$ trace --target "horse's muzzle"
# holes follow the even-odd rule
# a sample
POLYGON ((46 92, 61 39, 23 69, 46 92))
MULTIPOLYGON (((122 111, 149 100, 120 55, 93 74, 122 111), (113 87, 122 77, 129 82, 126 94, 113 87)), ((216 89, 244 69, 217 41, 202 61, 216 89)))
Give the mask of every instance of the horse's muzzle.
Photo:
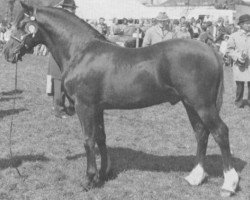
POLYGON ((8 49, 4 49, 4 53, 3 51, 6 61, 12 63, 16 63, 18 60, 19 54, 17 53, 11 53, 8 49))

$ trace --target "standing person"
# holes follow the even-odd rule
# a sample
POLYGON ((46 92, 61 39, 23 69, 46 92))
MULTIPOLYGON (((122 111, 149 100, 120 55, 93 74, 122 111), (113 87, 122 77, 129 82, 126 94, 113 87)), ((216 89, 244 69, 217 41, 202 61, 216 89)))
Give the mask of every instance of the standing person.
POLYGON ((188 22, 186 22, 182 24, 179 30, 175 32, 175 36, 176 38, 185 39, 191 39, 191 36, 188 30, 188 22))
POLYGON ((11 27, 13 26, 9 23, 6 28, 6 30, 4 34, 4 38, 5 42, 8 42, 10 39, 11 34, 12 30, 11 27))
POLYGON ((134 32, 135 33, 136 32, 136 28, 134 22, 133 24, 133 19, 128 19, 127 26, 125 26, 123 30, 123 34, 126 36, 132 36, 134 32))
POLYGON ((6 31, 6 27, 3 26, 1 22, 0 27, 0 41, 4 42, 5 41, 4 36, 4 35, 6 31))
POLYGON ((173 32, 169 31, 168 27, 169 23, 169 19, 167 15, 164 13, 159 13, 159 14, 156 18, 156 25, 150 28, 146 31, 142 46, 145 47, 145 46, 149 46, 153 44, 174 38, 173 32))
POLYGON ((175 35, 179 30, 180 32, 179 20, 175 19, 174 19, 172 23, 172 31, 175 35))
POLYGON ((106 36, 108 32, 108 27, 106 23, 105 24, 105 20, 102 16, 99 20, 99 24, 98 22, 96 30, 97 29, 102 35, 106 36))
POLYGON ((180 19, 180 26, 182 26, 186 21, 186 17, 184 16, 183 15, 180 19))
POLYGON ((198 40, 200 40, 200 41, 205 43, 209 45, 210 46, 212 46, 214 38, 213 37, 211 33, 208 28, 209 27, 208 23, 209 25, 208 21, 206 25, 202 25, 202 31, 200 35, 199 36, 198 40))
POLYGON ((192 36, 191 34, 192 39, 198 39, 201 32, 201 30, 198 25, 199 24, 199 20, 195 21, 193 21, 192 25, 191 23, 191 28, 192 32, 191 30, 192 36))
POLYGON ((219 43, 217 44, 220 45, 224 38, 224 36, 228 34, 227 31, 226 27, 224 25, 224 20, 221 16, 218 20, 217 26, 216 28, 216 32, 215 43, 219 43))
MULTIPOLYGON (((49 60, 48 74, 47 78, 48 82, 52 81, 50 92, 46 92, 53 96, 53 105, 54 115, 59 118, 67 118, 67 114, 71 116, 74 112, 74 108, 73 105, 72 105, 67 108, 66 109, 65 102, 65 94, 63 89, 61 80, 62 78, 62 74, 58 65, 55 61, 53 57, 50 55, 49 60)), ((74 0, 64 0, 62 4, 61 5, 62 8, 69 11, 70 12, 75 13, 76 7, 74 0)))
POLYGON ((127 18, 123 18, 122 20, 122 24, 120 25, 121 29, 123 32, 124 34, 124 30, 127 28, 128 24, 128 19, 127 18))
POLYGON ((232 58, 233 62, 233 71, 234 79, 236 83, 236 94, 235 105, 239 108, 243 108, 244 106, 243 98, 244 90, 244 83, 247 82, 248 90, 248 105, 250 102, 250 64, 249 60, 250 52, 250 15, 247 14, 239 16, 239 20, 238 24, 241 28, 236 32, 231 35, 228 41, 227 47, 228 55, 232 58))
POLYGON ((117 18, 114 18, 113 21, 113 23, 110 28, 110 34, 111 36, 116 35, 122 35, 123 33, 123 32, 119 24, 119 22, 117 18))

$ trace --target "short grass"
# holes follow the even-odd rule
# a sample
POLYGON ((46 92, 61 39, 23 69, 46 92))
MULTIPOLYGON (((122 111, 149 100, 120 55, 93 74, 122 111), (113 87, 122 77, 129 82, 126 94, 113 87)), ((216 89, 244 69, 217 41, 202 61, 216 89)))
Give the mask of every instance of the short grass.
MULTIPOLYGON (((85 179, 86 160, 82 136, 78 119, 74 116, 66 120, 57 119, 51 113, 52 99, 45 94, 45 88, 47 65, 48 61, 46 57, 35 57, 28 54, 18 66, 18 93, 13 93, 15 66, 5 62, 3 56, 0 56, 0 132, 1 136, 0 143, 0 200, 127 200, 204 200, 220 200, 219 189, 223 182, 222 166, 219 148, 211 137, 209 141, 206 169, 210 175, 208 182, 198 187, 191 187, 183 179, 193 167, 196 149, 196 142, 185 111, 182 105, 170 106, 170 104, 164 104, 144 109, 129 111, 105 111, 105 119, 107 142, 113 165, 114 176, 103 187, 84 192, 82 186, 85 179), (14 157, 11 163, 9 148, 9 130, 12 115, 14 119, 14 126, 12 138, 12 148, 14 157), (16 98, 16 108, 12 108, 13 98, 16 98), (18 168, 23 177, 20 177, 13 166, 18 168)), ((241 174, 240 191, 232 199, 238 199, 245 200, 250 199, 250 169, 249 165, 250 157, 250 108, 236 109, 233 104, 235 87, 232 77, 231 69, 225 68, 225 84, 226 88, 221 116, 229 127, 231 147, 234 155, 234 161, 237 171, 241 174)), ((96 156, 99 165, 100 157, 96 156)))

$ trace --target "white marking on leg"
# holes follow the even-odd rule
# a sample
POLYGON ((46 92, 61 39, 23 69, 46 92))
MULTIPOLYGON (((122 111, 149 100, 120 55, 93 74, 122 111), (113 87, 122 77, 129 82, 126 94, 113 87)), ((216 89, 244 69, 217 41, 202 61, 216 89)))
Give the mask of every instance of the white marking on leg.
POLYGON ((201 184, 207 176, 207 174, 204 169, 199 163, 190 173, 186 178, 185 176, 185 180, 191 185, 195 185, 196 186, 201 184))
POLYGON ((222 190, 225 190, 230 192, 235 193, 236 190, 238 186, 239 182, 239 176, 237 172, 236 172, 234 168, 230 169, 229 171, 225 171, 224 174, 224 182, 222 186, 222 190))

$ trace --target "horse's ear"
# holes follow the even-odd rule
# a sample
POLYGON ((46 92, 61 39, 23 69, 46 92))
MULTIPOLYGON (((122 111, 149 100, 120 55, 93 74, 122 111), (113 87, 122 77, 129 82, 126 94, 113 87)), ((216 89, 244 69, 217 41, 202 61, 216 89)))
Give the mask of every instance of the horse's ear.
POLYGON ((34 8, 33 7, 28 5, 22 1, 20 1, 21 5, 23 9, 24 13, 30 16, 32 16, 34 11, 34 8))

